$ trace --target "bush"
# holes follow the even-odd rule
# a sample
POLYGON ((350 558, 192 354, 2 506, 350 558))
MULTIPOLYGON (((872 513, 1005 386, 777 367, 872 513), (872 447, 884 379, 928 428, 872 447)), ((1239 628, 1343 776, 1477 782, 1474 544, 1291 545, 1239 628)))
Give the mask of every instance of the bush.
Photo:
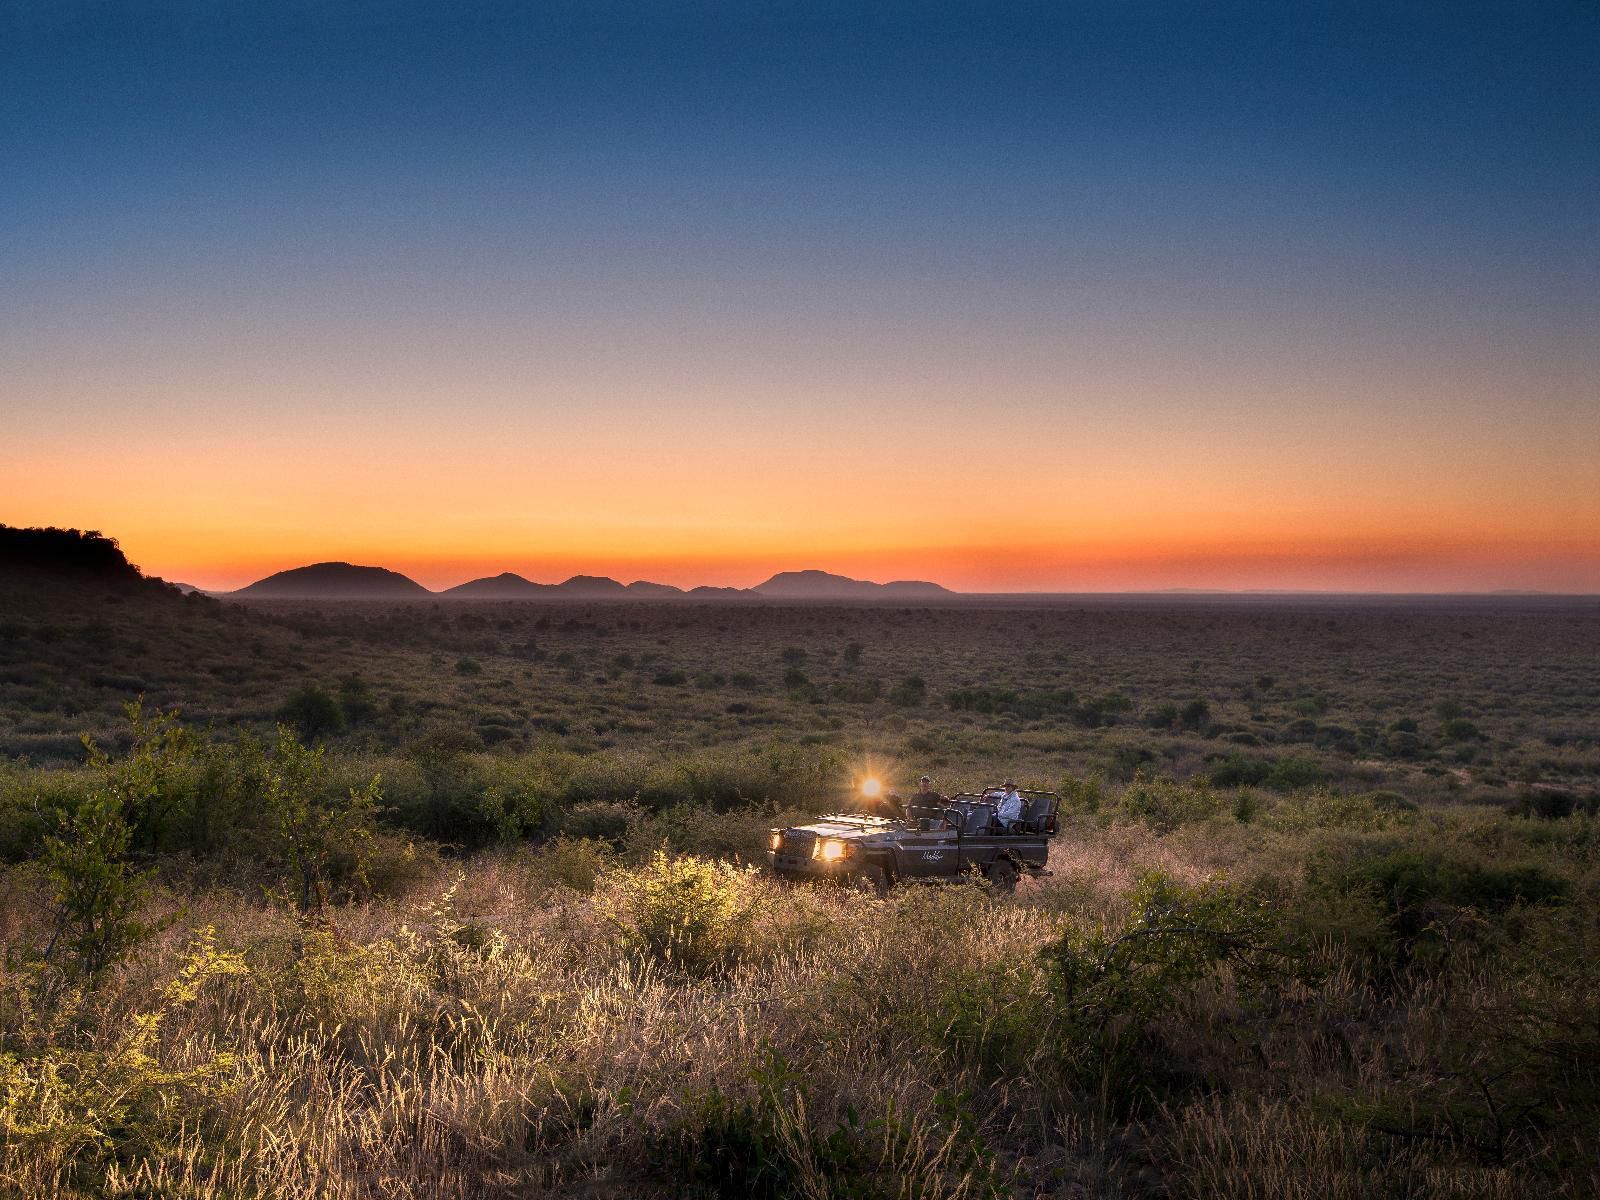
POLYGON ((308 742, 343 732, 347 725, 346 715, 338 699, 314 683, 307 683, 295 692, 278 711, 279 720, 295 728, 302 739, 308 742))
POLYGON ((1200 731, 1209 725, 1210 719, 1210 705, 1205 699, 1195 699, 1185 704, 1179 712, 1179 718, 1184 728, 1195 731, 1200 731))
POLYGON ((1170 832, 1182 825, 1205 820, 1217 815, 1222 809, 1221 799, 1204 781, 1181 783, 1168 779, 1147 777, 1141 770, 1124 790, 1120 799, 1120 806, 1127 815, 1147 825, 1158 833, 1170 832))
POLYGON ((985 714, 1011 714, 1033 721, 1054 714, 1066 715, 1074 712, 1075 698, 1071 691, 1033 690, 1018 691, 991 687, 970 687, 951 690, 946 696, 946 704, 954 711, 970 711, 985 714))
POLYGON ((329 795, 324 750, 302 747, 289 728, 280 726, 278 746, 266 769, 265 803, 275 825, 283 852, 296 877, 297 901, 302 911, 326 908, 337 872, 354 882, 366 886, 367 853, 375 831, 374 824, 381 800, 380 779, 375 775, 363 789, 351 788, 345 796, 329 795))
POLYGON ((618 932, 624 951, 655 962, 665 969, 690 975, 718 974, 733 966, 743 949, 749 924, 765 900, 760 883, 753 871, 693 857, 672 858, 659 850, 645 866, 607 872, 596 885, 595 910, 618 932))
POLYGON ((531 868, 536 877, 550 885, 557 885, 587 894, 593 891, 599 878, 617 865, 616 853, 610 845, 601 841, 561 835, 541 847, 531 859, 531 868))
POLYGON ((1386 905, 1396 932, 1405 939, 1418 938, 1438 915, 1437 906, 1441 904, 1491 914, 1504 912, 1515 904, 1544 905, 1560 903, 1571 894, 1571 881, 1540 866, 1488 867, 1450 857, 1436 851, 1402 850, 1355 864, 1343 871, 1337 882, 1345 888, 1365 890, 1386 905))
POLYGON ((248 974, 240 955, 216 948, 214 930, 208 927, 196 933, 176 974, 165 985, 155 1008, 127 1013, 108 1038, 55 1041, 59 1029, 44 1027, 31 1012, 0 1058, 0 1150, 4 1150, 8 1180, 18 1184, 24 1162, 42 1187, 20 1186, 16 1194, 55 1195, 64 1183, 70 1195, 100 1195, 109 1171, 132 1160, 161 1157, 186 1129, 200 1121, 206 1104, 227 1094, 234 1056, 205 1046, 191 1049, 180 1066, 163 1064, 156 1044, 164 1024, 195 1001, 211 979, 248 974))
POLYGON ((574 805, 562 812, 559 818, 559 830, 566 838, 602 842, 616 849, 620 849, 635 824, 642 819, 642 812, 637 804, 629 802, 607 801, 591 801, 574 805))
POLYGON ((1508 812, 1518 817, 1534 817, 1544 820, 1557 820, 1572 816, 1578 807, 1577 798, 1568 793, 1546 789, 1524 791, 1508 808, 1508 812))
POLYGON ((890 691, 889 698, 890 703, 899 707, 918 707, 924 704, 928 690, 926 681, 920 676, 914 675, 905 678, 890 691))
POLYGON ((1275 939, 1267 906, 1212 880, 1195 887, 1182 886, 1161 873, 1151 873, 1128 893, 1129 915, 1119 924, 1069 928, 1043 951, 1066 1067, 1081 1083, 1103 1088, 1122 1106, 1136 1108, 1141 1095, 1178 1082, 1163 1069, 1158 1025, 1182 1020, 1193 1011, 1197 985, 1226 965, 1236 986, 1245 991, 1264 991, 1282 982, 1294 956, 1275 939))

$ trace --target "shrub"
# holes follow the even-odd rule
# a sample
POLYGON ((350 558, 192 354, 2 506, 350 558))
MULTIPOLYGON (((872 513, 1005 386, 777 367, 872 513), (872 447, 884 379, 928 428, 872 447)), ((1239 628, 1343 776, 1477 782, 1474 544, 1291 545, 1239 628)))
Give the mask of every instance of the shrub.
POLYGON ((1141 717, 1141 724, 1148 728, 1155 729, 1170 729, 1176 725, 1179 719, 1179 711, 1176 704, 1169 702, 1165 702, 1145 710, 1141 717))
POLYGON ((336 865, 343 866, 356 882, 366 885, 367 852, 373 836, 375 819, 381 799, 380 779, 375 775, 364 789, 351 788, 345 798, 327 796, 324 750, 303 747, 288 727, 280 727, 278 746, 267 767, 265 802, 276 828, 283 852, 298 878, 297 902, 302 911, 326 908, 336 865))
POLYGON ((601 875, 616 866, 616 855, 611 846, 602 841, 561 835, 541 847, 531 860, 533 873, 548 884, 561 886, 583 893, 591 893, 601 875))
POLYGON ((1069 714, 1074 711, 1075 697, 1071 691, 1031 690, 1019 691, 988 687, 971 687, 951 690, 946 696, 946 704, 954 711, 971 711, 986 714, 1010 714, 1033 720, 1054 714, 1069 714))
POLYGON ((590 800, 572 806, 561 813, 558 822, 562 834, 570 838, 604 842, 615 849, 620 849, 630 830, 644 817, 637 804, 628 801, 608 800, 590 800))
POLYGON ((46 964, 60 967, 63 979, 97 983, 108 969, 126 957, 154 931, 138 915, 148 895, 151 872, 135 870, 130 857, 137 820, 162 798, 178 765, 188 760, 193 744, 170 712, 146 718, 138 701, 125 707, 133 729, 133 744, 124 760, 111 760, 86 735, 83 741, 96 782, 69 807, 53 811, 54 831, 43 839, 43 862, 52 887, 53 929, 41 956, 46 964))
POLYGON ((1438 915, 1437 905, 1442 904, 1491 914, 1504 912, 1515 904, 1545 905, 1563 902, 1571 893, 1571 881, 1540 866, 1487 867, 1432 851, 1402 850, 1354 864, 1343 871, 1337 880, 1342 887, 1364 890, 1385 904, 1396 932, 1409 940, 1420 936, 1438 915))
POLYGON ((36 1013, 26 1015, 21 1033, 0 1056, 0 1143, 12 1165, 29 1162, 37 1179, 77 1184, 97 1195, 109 1168, 122 1161, 163 1155, 185 1128, 198 1120, 206 1102, 224 1095, 234 1056, 203 1048, 188 1054, 183 1065, 169 1068, 158 1059, 156 1043, 165 1021, 194 1002, 210 979, 248 973, 240 955, 216 948, 214 928, 206 927, 196 933, 175 976, 164 986, 155 1009, 128 1013, 108 1039, 58 1045, 51 1029, 40 1026, 36 1013))
POLYGON ((1553 790, 1527 790, 1508 806, 1508 812, 1518 817, 1534 817, 1544 820, 1558 820, 1571 816, 1578 808, 1577 798, 1570 794, 1553 790))
POLYGON ((1127 815, 1161 833, 1169 832, 1184 824, 1205 820, 1218 814, 1222 807, 1220 798, 1204 781, 1181 783, 1169 779, 1148 777, 1141 770, 1124 790, 1120 799, 1120 806, 1127 815))
POLYGON ((913 675, 905 678, 890 691, 889 698, 890 703, 899 707, 918 707, 924 704, 927 694, 927 683, 921 676, 913 675))
POLYGON ((658 851, 645 866, 608 872, 597 883, 594 909, 616 929, 625 951, 660 964, 665 969, 691 975, 719 974, 734 965, 744 944, 749 923, 764 900, 759 881, 752 871, 693 857, 674 858, 658 851))
POLYGON ((1210 721, 1210 707, 1208 702, 1204 699, 1197 698, 1186 703, 1179 712, 1179 718, 1183 727, 1190 730, 1199 731, 1206 727, 1210 721))
POLYGON ((1116 925, 1072 926, 1043 950, 1056 1017, 1062 1024, 1058 1037, 1070 1072, 1082 1082, 1106 1088, 1125 1106, 1137 1106, 1139 1094, 1169 1083, 1150 1042, 1158 1036, 1157 1024, 1182 1019, 1192 1010, 1196 985, 1226 965, 1236 985, 1246 991, 1266 990, 1282 980, 1294 957, 1275 939, 1266 905, 1233 891, 1215 878, 1195 887, 1182 886, 1161 873, 1151 873, 1128 893, 1129 915, 1116 925))
POLYGON ((345 731, 347 723, 346 715, 338 699, 314 683, 305 683, 279 709, 278 716, 281 721, 294 727, 305 741, 309 742, 345 731))

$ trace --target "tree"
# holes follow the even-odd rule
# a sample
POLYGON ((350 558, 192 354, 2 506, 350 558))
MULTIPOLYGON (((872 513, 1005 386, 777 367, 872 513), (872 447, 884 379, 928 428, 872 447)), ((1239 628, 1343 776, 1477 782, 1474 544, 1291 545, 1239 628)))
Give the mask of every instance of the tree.
POLYGON ((267 765, 265 797, 285 854, 298 877, 298 904, 302 911, 326 909, 335 865, 344 860, 357 881, 366 882, 367 857, 382 796, 380 776, 374 776, 364 789, 352 788, 344 798, 327 796, 327 769, 322 748, 312 749, 302 745, 291 728, 279 726, 277 748, 267 765))
POLYGON ((85 734, 83 741, 96 782, 70 807, 53 812, 54 831, 45 838, 43 857, 55 910, 51 936, 42 956, 46 964, 59 964, 64 977, 93 984, 156 930, 138 918, 149 892, 151 872, 138 870, 131 857, 138 823, 157 817, 161 799, 171 793, 173 777, 193 758, 194 740, 170 711, 145 716, 141 700, 125 706, 135 737, 126 759, 112 760, 85 734))

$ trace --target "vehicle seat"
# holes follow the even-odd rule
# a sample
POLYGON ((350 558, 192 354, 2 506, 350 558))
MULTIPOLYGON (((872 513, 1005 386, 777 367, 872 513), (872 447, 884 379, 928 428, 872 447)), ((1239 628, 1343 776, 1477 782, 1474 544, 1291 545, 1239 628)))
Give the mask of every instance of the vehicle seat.
POLYGON ((1031 832, 1040 833, 1048 832, 1051 823, 1055 815, 1055 800, 1049 796, 1040 796, 1033 799, 1024 811, 1023 820, 1026 828, 1031 832))
POLYGON ((988 804, 975 804, 967 811, 963 833, 969 835, 992 832, 996 824, 996 807, 988 804))

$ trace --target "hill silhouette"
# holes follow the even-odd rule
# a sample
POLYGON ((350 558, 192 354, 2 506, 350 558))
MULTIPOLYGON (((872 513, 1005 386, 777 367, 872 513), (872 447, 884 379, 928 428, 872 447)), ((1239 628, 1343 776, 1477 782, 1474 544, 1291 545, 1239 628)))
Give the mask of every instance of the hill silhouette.
POLYGON ((651 597, 663 597, 680 596, 685 594, 684 589, 675 586, 640 580, 628 584, 625 589, 627 593, 631 595, 651 597))
POLYGON ((764 597, 794 599, 913 598, 954 595, 949 590, 935 583, 920 581, 899 581, 883 584, 862 580, 814 569, 781 572, 750 590, 764 597))
POLYGON ((401 574, 379 567, 354 565, 344 562, 325 562, 279 572, 249 585, 232 594, 237 596, 259 598, 399 598, 426 596, 432 594, 420 584, 401 574))
POLYGON ((814 569, 781 572, 753 588, 699 586, 687 589, 640 579, 627 584, 606 576, 575 575, 558 584, 538 583, 511 571, 479 578, 436 592, 399 573, 378 567, 329 562, 282 571, 231 593, 240 598, 358 599, 363 598, 401 599, 439 596, 454 599, 519 600, 576 598, 591 599, 668 599, 682 597, 694 599, 923 599, 957 595, 938 584, 925 581, 903 580, 880 584, 814 569))
POLYGON ((22 528, 0 524, 0 574, 15 578, 55 578, 76 583, 116 588, 136 587, 160 580, 148 580, 136 566, 129 562, 115 539, 94 531, 49 527, 22 528))
POLYGON ((569 595, 592 596, 619 596, 625 594, 625 588, 619 581, 606 577, 598 577, 586 575, 575 575, 557 586, 561 592, 569 595))
POLYGON ((553 585, 537 583, 513 572, 505 572, 495 576, 480 578, 446 589, 438 594, 448 597, 468 599, 521 599, 558 594, 558 589, 553 585))

